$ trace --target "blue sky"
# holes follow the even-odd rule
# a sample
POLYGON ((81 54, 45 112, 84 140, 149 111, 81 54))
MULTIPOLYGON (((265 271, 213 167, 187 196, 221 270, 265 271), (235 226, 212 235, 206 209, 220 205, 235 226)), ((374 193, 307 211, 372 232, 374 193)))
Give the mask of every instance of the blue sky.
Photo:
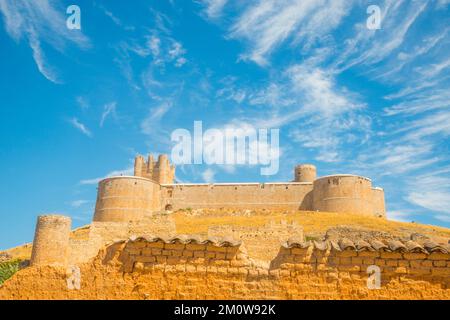
POLYGON ((316 164, 320 175, 339 173, 354 173, 371 177, 375 185, 385 188, 389 218, 450 227, 450 158, 449 153, 450 117, 450 5, 448 0, 387 0, 383 1, 333 0, 283 0, 239 1, 235 0, 101 1, 0 0, 0 164, 3 170, 0 186, 0 250, 31 241, 37 215, 44 213, 61 213, 72 217, 74 226, 86 225, 92 218, 98 180, 109 175, 130 174, 135 153, 170 153, 173 146, 169 136, 177 127, 192 130, 195 119, 202 121, 204 128, 245 127, 280 129, 280 170, 276 176, 262 176, 256 166, 225 166, 185 165, 177 168, 178 181, 200 182, 287 181, 292 179, 294 165, 305 162, 316 164), (366 26, 368 5, 378 5, 382 12, 381 30, 369 30, 366 26), (73 3, 81 8, 81 30, 68 30, 66 8, 73 3))

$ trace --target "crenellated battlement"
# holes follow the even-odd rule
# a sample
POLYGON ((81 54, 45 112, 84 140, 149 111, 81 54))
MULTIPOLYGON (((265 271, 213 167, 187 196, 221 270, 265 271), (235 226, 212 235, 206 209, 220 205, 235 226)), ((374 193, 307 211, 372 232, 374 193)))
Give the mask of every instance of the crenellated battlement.
MULTIPOLYGON (((357 175, 343 174, 317 177, 317 168, 311 164, 301 164, 295 167, 293 182, 271 183, 248 183, 182 184, 174 183, 175 167, 170 162, 167 155, 159 155, 156 163, 152 155, 148 156, 147 160, 139 154, 135 159, 134 175, 141 178, 148 179, 148 195, 143 194, 142 187, 143 182, 135 182, 131 176, 129 183, 125 181, 109 182, 101 181, 99 185, 99 196, 97 202, 96 218, 104 215, 98 211, 110 208, 118 214, 111 220, 100 218, 104 221, 124 221, 130 219, 130 209, 141 212, 141 218, 154 212, 162 210, 176 210, 188 208, 196 209, 213 208, 261 209, 276 210, 294 210, 321 211, 358 214, 386 218, 385 202, 383 189, 373 187, 371 179, 357 175), (119 188, 112 188, 116 184, 120 184, 119 188), (120 199, 124 200, 117 206, 120 199), (126 207, 129 202, 131 207, 126 207), (139 194, 139 199, 135 198, 139 194)), ((134 216, 132 220, 139 220, 139 216, 134 216)))
POLYGON ((154 181, 160 184, 169 184, 174 182, 175 172, 175 166, 171 165, 167 155, 159 155, 158 160, 155 162, 153 155, 149 154, 147 160, 141 155, 139 155, 135 158, 134 171, 134 175, 139 177, 143 177, 154 181))

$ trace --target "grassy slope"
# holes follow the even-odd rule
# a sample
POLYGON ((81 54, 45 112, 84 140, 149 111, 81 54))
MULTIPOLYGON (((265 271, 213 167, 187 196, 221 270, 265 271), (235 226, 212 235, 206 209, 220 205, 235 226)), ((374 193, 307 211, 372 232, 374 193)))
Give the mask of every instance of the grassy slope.
POLYGON ((360 215, 350 214, 318 212, 309 212, 303 211, 297 212, 264 214, 258 211, 257 215, 247 217, 239 216, 230 216, 230 212, 217 212, 211 211, 201 214, 203 216, 187 215, 183 212, 177 212, 174 216, 176 221, 178 233, 206 233, 209 225, 220 225, 227 224, 245 226, 261 226, 272 220, 279 221, 283 220, 294 221, 303 227, 305 234, 324 234, 329 228, 336 227, 349 227, 362 228, 367 230, 382 231, 401 236, 409 235, 412 233, 420 233, 431 237, 437 240, 444 241, 450 238, 450 229, 435 226, 401 222, 391 221, 379 218, 365 217, 360 215))
MULTIPOLYGON (((229 224, 243 226, 261 226, 272 220, 277 221, 285 220, 290 221, 294 221, 303 227, 306 235, 320 235, 325 233, 329 228, 346 226, 347 227, 356 227, 368 230, 389 232, 394 235, 407 236, 413 233, 418 233, 432 237, 436 241, 446 243, 450 238, 450 229, 434 226, 400 222, 390 221, 378 218, 367 217, 351 214, 316 212, 270 212, 260 211, 253 213, 249 216, 235 215, 232 210, 219 210, 187 211, 178 211, 173 214, 177 227, 177 232, 181 234, 207 234, 208 226, 229 224)), ((25 260, 30 258, 31 254, 31 244, 26 244, 6 251, 14 258, 25 260)), ((77 229, 72 232, 72 238, 77 239, 87 239, 89 230, 88 225, 77 229)))

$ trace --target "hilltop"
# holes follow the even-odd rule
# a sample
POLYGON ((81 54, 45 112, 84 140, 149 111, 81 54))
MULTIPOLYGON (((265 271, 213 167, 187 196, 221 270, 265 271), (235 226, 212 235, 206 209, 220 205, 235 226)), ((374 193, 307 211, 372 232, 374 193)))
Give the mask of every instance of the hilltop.
MULTIPOLYGON (((345 236, 350 237, 374 237, 387 239, 392 238, 401 240, 413 238, 417 240, 431 240, 437 243, 448 244, 450 240, 450 229, 431 225, 392 221, 370 216, 363 216, 355 214, 343 213, 301 211, 248 210, 218 209, 185 209, 167 214, 174 220, 178 234, 190 234, 207 235, 210 227, 226 225, 240 227, 261 227, 270 223, 286 221, 290 223, 295 223, 301 226, 306 240, 321 240, 328 238, 345 236)), ((31 256, 32 243, 29 243, 3 251, 15 259, 28 260, 31 256)), ((87 225, 73 230, 71 234, 72 239, 84 240, 88 238, 91 226, 87 225)))

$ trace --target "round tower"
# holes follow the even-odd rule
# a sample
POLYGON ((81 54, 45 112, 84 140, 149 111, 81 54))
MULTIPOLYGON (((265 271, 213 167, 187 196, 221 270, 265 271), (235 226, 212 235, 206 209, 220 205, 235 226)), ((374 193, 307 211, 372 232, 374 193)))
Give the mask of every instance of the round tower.
POLYGON ((295 167, 295 177, 294 181, 297 182, 313 182, 316 178, 317 174, 317 170, 315 166, 311 164, 302 164, 295 167))
POLYGON ((373 212, 375 216, 380 217, 386 218, 386 213, 385 200, 384 191, 382 188, 376 187, 372 189, 373 212))
POLYGON ((352 175, 335 175, 331 176, 322 177, 314 181, 313 200, 313 210, 322 211, 344 213, 354 213, 366 215, 373 215, 372 184, 370 179, 364 177, 352 175))
POLYGON ((43 215, 38 217, 36 227, 32 251, 31 262, 30 260, 31 265, 50 265, 57 264, 64 265, 67 263, 69 246, 69 240, 71 229, 71 218, 59 215, 43 215))
POLYGON ((165 184, 172 183, 171 178, 170 180, 171 169, 169 160, 167 155, 163 154, 162 154, 160 155, 159 155, 157 164, 156 181, 161 184, 165 184))
POLYGON ((145 216, 151 215, 152 212, 159 209, 159 185, 149 179, 138 177, 119 176, 105 179, 99 182, 96 205, 94 217, 94 221, 109 222, 118 222, 139 221, 145 216))
POLYGON ((145 165, 145 160, 143 156, 139 155, 135 157, 134 168, 134 176, 137 176, 142 177, 144 174, 143 169, 145 165))

